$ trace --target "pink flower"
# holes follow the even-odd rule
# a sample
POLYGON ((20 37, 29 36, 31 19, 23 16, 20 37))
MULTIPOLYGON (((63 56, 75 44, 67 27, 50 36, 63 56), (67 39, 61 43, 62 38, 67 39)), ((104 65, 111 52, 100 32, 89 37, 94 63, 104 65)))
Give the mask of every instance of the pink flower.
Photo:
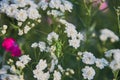
POLYGON ((18 45, 15 40, 16 39, 10 38, 5 38, 2 44, 2 46, 6 51, 11 53, 11 56, 16 57, 22 56, 21 55, 21 51, 18 45))
POLYGON ((108 6, 106 2, 104 2, 100 5, 99 10, 103 10, 107 9, 108 6))

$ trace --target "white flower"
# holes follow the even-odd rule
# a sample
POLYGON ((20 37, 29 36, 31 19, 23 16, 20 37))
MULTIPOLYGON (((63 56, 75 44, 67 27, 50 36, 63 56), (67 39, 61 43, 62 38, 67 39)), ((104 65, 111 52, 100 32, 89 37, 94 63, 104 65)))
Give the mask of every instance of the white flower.
POLYGON ((58 69, 63 73, 64 71, 63 67, 60 65, 58 65, 58 69))
POLYGON ((120 63, 120 49, 112 49, 106 52, 104 53, 106 53, 105 56, 108 57, 112 57, 112 54, 114 59, 114 60, 119 63, 120 63))
POLYGON ((39 47, 41 52, 45 51, 46 49, 46 43, 41 41, 38 43, 38 47, 39 47))
POLYGON ((109 64, 111 65, 109 65, 112 70, 115 71, 119 69, 120 69, 120 63, 119 63, 114 60, 109 64))
POLYGON ((22 70, 25 66, 26 65, 21 62, 21 61, 17 61, 16 64, 16 66, 22 68, 22 70))
POLYGON ((8 76, 8 80, 20 80, 19 76, 15 75, 8 75, 7 78, 8 76))
POLYGON ((29 30, 30 32, 31 28, 31 27, 27 25, 24 27, 24 33, 27 34, 29 30))
POLYGON ((28 9, 27 12, 29 18, 34 20, 41 17, 41 16, 36 8, 32 8, 32 7, 28 9))
POLYGON ((37 80, 48 80, 50 76, 49 72, 44 73, 43 71, 39 70, 35 69, 37 70, 33 70, 34 78, 37 78, 37 80))
POLYGON ((3 29, 2 31, 1 29, 2 34, 4 35, 6 32, 7 31, 3 29))
POLYGON ((96 59, 96 61, 95 62, 97 67, 101 69, 102 69, 106 66, 108 65, 108 61, 106 59, 102 58, 103 59, 96 59))
POLYGON ((16 73, 17 70, 13 64, 10 69, 11 74, 12 73, 16 73))
POLYGON ((94 63, 96 59, 94 55, 90 52, 83 52, 82 62, 86 64, 94 64, 94 63))
POLYGON ((27 13, 26 10, 20 9, 20 10, 16 12, 15 17, 18 21, 24 21, 22 22, 26 21, 27 17, 27 13))
POLYGON ((115 34, 115 33, 108 29, 102 29, 101 31, 100 40, 102 41, 106 41, 109 37, 111 41, 112 42, 119 41, 119 37, 116 35, 115 34))
POLYGON ((30 55, 21 55, 23 56, 19 57, 19 59, 24 65, 29 64, 27 63, 31 61, 31 58, 28 56, 30 55))
POLYGON ((9 27, 7 25, 3 25, 3 29, 5 30, 9 27))
POLYGON ((59 9, 61 4, 61 0, 51 0, 49 4, 50 7, 53 8, 59 9))
POLYGON ((66 32, 68 37, 73 37, 77 35, 76 27, 72 24, 70 23, 66 23, 68 24, 64 24, 66 25, 65 30, 65 34, 66 32))
POLYGON ((71 4, 69 1, 64 0, 63 2, 64 4, 65 10, 68 10, 70 13, 73 8, 72 2, 71 4))
POLYGON ((7 15, 11 17, 15 17, 13 16, 17 13, 18 9, 17 10, 18 6, 14 4, 11 4, 11 5, 7 7, 6 12, 7 15))
POLYGON ((54 58, 51 62, 51 66, 49 70, 51 72, 53 72, 56 64, 55 65, 55 61, 54 58))
POLYGON ((34 42, 35 43, 32 43, 31 47, 34 48, 38 47, 38 43, 34 42))
POLYGON ((23 30, 22 29, 18 29, 18 34, 19 36, 23 35, 23 30))
POLYGON ((39 6, 44 10, 46 10, 48 6, 48 2, 46 0, 42 0, 38 3, 38 7, 39 6))
POLYGON ((82 76, 83 74, 84 79, 92 80, 93 79, 95 75, 95 71, 92 67, 86 66, 86 67, 82 69, 82 73, 83 71, 82 76))
POLYGON ((61 80, 61 73, 55 70, 53 75, 54 79, 52 80, 61 80))
POLYGON ((47 66, 46 60, 40 59, 39 63, 37 64, 36 69, 40 70, 44 70, 47 66))
POLYGON ((47 39, 49 42, 53 42, 51 41, 53 40, 57 41, 59 36, 59 35, 54 32, 52 32, 48 34, 47 39))
POLYGON ((0 3, 0 13, 3 12, 1 13, 5 13, 7 9, 9 6, 8 4, 1 2, 0 3))
POLYGON ((22 22, 18 22, 18 26, 22 26, 23 23, 22 22))
POLYGON ((72 39, 70 40, 69 41, 69 46, 71 46, 75 48, 76 50, 80 45, 80 40, 76 39, 72 39))
POLYGON ((63 13, 57 10, 50 10, 52 11, 47 11, 48 16, 49 15, 53 15, 55 17, 64 15, 63 14, 63 13))

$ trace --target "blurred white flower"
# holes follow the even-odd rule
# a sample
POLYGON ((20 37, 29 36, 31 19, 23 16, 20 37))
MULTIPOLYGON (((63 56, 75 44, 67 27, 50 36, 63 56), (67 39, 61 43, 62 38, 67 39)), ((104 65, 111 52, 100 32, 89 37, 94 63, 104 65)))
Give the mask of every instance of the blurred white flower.
POLYGON ((46 10, 48 6, 48 2, 45 0, 40 0, 40 3, 39 1, 38 6, 42 8, 44 10, 46 10))
POLYGON ((47 66, 46 60, 40 59, 39 63, 37 64, 36 69, 41 70, 43 70, 48 67, 47 66))
POLYGON ((96 61, 95 62, 97 67, 101 69, 102 69, 106 66, 108 66, 108 61, 106 59, 102 58, 103 59, 96 59, 96 61))
POLYGON ((61 80, 61 73, 55 70, 53 74, 54 79, 52 80, 61 80))
POLYGON ((115 34, 115 33, 108 29, 103 29, 99 32, 101 32, 100 39, 102 41, 106 41, 109 37, 111 41, 112 42, 119 41, 119 37, 116 35, 115 34))
POLYGON ((52 10, 50 11, 51 10, 47 11, 47 15, 53 15, 55 17, 62 16, 63 14, 63 13, 57 10, 52 10))
POLYGON ((119 63, 114 60, 109 64, 111 65, 109 65, 112 70, 115 71, 120 69, 120 63, 119 63))
POLYGON ((70 13, 73 8, 72 2, 71 4, 69 1, 65 0, 63 0, 63 2, 65 10, 69 11, 70 13))
POLYGON ((52 32, 48 34, 47 39, 51 44, 53 40, 57 41, 59 36, 57 33, 53 32, 52 32))
POLYGON ((11 4, 11 5, 7 7, 6 12, 7 15, 11 17, 14 17, 18 10, 18 8, 17 10, 18 6, 14 4, 11 4))
POLYGON ((16 66, 22 68, 22 70, 25 66, 25 64, 24 64, 20 61, 16 61, 16 66))
POLYGON ((82 74, 84 78, 85 79, 92 80, 93 79, 95 75, 95 71, 92 67, 86 66, 84 66, 86 67, 82 69, 83 74, 82 72, 82 74))
POLYGON ((29 30, 30 32, 31 28, 31 27, 27 25, 24 27, 24 33, 27 34, 29 30))
POLYGON ((36 69, 34 71, 33 69, 34 78, 37 78, 37 80, 48 80, 50 76, 49 72, 44 73, 43 71, 36 69))
POLYGON ((26 21, 27 17, 27 13, 26 10, 20 9, 20 10, 16 12, 15 17, 18 21, 22 21, 22 22, 26 21))
POLYGON ((32 8, 32 7, 28 9, 27 12, 29 18, 34 20, 40 18, 41 16, 36 8, 32 8))
POLYGON ((38 47, 39 47, 41 52, 45 51, 46 49, 46 43, 41 41, 38 43, 38 47))
POLYGON ((50 7, 53 8, 59 9, 59 8, 61 4, 61 0, 51 0, 49 4, 50 7))
POLYGON ((82 62, 86 64, 94 64, 96 59, 94 55, 90 52, 83 52, 82 62))
POLYGON ((28 64, 29 61, 30 63, 31 59, 29 56, 30 55, 21 55, 23 56, 19 57, 20 63, 21 61, 24 65, 28 64))
POLYGON ((24 33, 22 29, 18 29, 18 35, 20 36, 24 34, 22 33, 24 33))
POLYGON ((71 46, 75 48, 76 50, 80 45, 80 40, 76 39, 72 39, 70 40, 69 41, 69 46, 71 46))
POLYGON ((32 43, 31 47, 33 48, 37 48, 38 47, 38 43, 34 42, 35 43, 32 43))

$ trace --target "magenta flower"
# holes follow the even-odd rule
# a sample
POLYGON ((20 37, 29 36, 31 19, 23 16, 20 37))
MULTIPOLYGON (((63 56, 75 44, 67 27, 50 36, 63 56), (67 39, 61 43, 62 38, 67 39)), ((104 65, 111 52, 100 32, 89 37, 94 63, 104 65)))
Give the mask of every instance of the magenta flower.
POLYGON ((22 56, 21 55, 21 51, 18 45, 15 40, 16 39, 10 38, 5 38, 2 44, 2 46, 6 51, 11 53, 11 56, 16 57, 22 56))

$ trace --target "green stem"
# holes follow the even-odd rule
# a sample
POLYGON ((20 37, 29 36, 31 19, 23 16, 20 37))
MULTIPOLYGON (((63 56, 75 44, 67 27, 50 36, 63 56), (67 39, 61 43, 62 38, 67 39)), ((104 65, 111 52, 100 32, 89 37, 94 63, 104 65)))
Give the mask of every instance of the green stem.
POLYGON ((120 25, 119 14, 117 14, 117 20, 119 31, 120 34, 120 25))
POLYGON ((119 71, 120 70, 113 72, 114 76, 114 79, 112 80, 117 80, 119 71))
POLYGON ((3 55, 2 65, 6 64, 5 63, 6 56, 7 52, 6 51, 3 55))

